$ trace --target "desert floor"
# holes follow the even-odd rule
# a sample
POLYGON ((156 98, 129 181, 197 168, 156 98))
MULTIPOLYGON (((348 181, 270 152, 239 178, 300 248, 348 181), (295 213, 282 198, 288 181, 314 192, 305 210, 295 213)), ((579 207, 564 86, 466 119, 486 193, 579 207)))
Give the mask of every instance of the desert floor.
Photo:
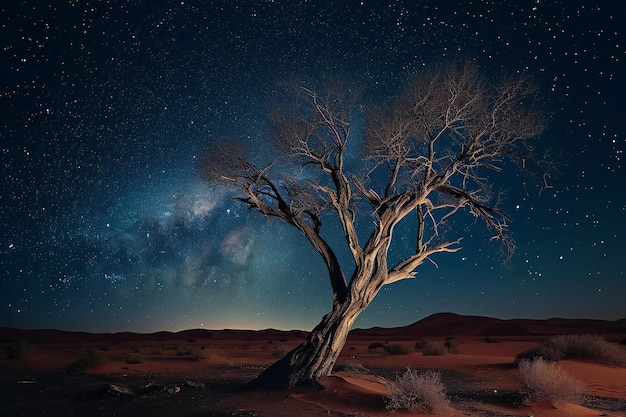
MULTIPOLYGON (((385 408, 386 383, 408 367, 418 370, 434 369, 441 372, 451 407, 435 416, 540 416, 544 417, 579 416, 626 416, 626 370, 586 361, 561 361, 561 367, 587 384, 585 394, 577 403, 523 404, 516 372, 512 364, 516 355, 539 344, 538 338, 502 338, 496 343, 487 343, 481 338, 455 339, 459 351, 441 356, 424 356, 418 352, 402 355, 387 355, 380 349, 371 352, 367 347, 373 342, 397 343, 393 341, 349 340, 338 362, 352 362, 365 366, 369 373, 339 372, 322 380, 323 389, 298 389, 274 392, 242 390, 243 386, 276 359, 277 350, 294 348, 303 339, 263 340, 252 335, 248 338, 236 340, 196 339, 178 340, 104 341, 100 343, 56 343, 34 344, 25 358, 14 360, 0 359, 0 416, 74 415, 79 416, 252 416, 278 417, 415 416, 423 412, 399 410, 393 414, 385 408), (82 374, 71 374, 66 371, 69 364, 85 355, 88 349, 93 349, 106 358, 105 364, 82 374)), ((415 342, 399 341, 411 348, 415 342)))

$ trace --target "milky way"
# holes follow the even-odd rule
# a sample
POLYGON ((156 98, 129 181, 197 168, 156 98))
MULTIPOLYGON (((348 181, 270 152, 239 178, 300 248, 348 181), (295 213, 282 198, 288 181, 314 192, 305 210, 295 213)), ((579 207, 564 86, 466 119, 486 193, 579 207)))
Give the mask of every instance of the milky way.
POLYGON ((626 70, 626 40, 620 26, 626 17, 618 2, 590 6, 578 1, 530 1, 496 6, 486 1, 299 2, 295 1, 205 2, 181 1, 87 2, 69 0, 1 5, 0 136, 2 187, 0 194, 0 325, 107 331, 175 330, 196 327, 291 328, 310 329, 330 307, 330 287, 321 261, 303 238, 285 225, 248 212, 228 191, 204 183, 197 174, 198 155, 221 137, 239 137, 261 157, 267 149, 267 102, 280 82, 333 76, 358 82, 373 100, 391 97, 413 70, 456 59, 474 59, 488 75, 526 71, 539 80, 552 121, 539 146, 558 156, 559 173, 537 187, 519 175, 506 180, 507 198, 503 203, 511 217, 517 249, 508 268, 500 264, 496 247, 481 228, 468 224, 462 252, 440 256, 418 270, 418 279, 387 286, 357 322, 358 327, 404 325, 439 311, 502 317, 545 318, 555 316, 617 319, 626 316, 622 298, 626 290, 623 258, 626 224, 626 178, 623 161, 626 138, 622 126, 626 70))

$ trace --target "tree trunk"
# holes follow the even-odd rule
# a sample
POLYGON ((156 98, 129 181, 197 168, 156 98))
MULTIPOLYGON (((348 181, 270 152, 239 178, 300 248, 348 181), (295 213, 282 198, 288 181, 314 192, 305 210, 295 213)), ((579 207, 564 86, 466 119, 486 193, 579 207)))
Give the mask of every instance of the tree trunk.
POLYGON ((249 383, 250 388, 284 389, 296 386, 306 385, 317 386, 317 380, 330 374, 338 356, 345 345, 349 330, 357 317, 364 310, 368 303, 348 297, 343 303, 334 302, 333 308, 312 331, 305 341, 281 359, 262 372, 259 376, 249 383))

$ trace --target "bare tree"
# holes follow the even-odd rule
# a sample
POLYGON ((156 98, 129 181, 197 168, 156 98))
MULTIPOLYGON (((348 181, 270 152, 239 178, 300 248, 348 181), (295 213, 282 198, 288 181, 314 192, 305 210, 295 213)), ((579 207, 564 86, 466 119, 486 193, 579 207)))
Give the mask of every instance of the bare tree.
POLYGON ((332 308, 303 343, 258 376, 252 383, 258 386, 284 388, 312 382, 330 373, 354 321, 385 285, 416 276, 416 268, 435 254, 459 251, 462 231, 457 236, 441 233, 442 228, 457 212, 468 211, 481 220, 509 250, 514 249, 507 233, 507 217, 495 205, 496 198, 489 194, 491 175, 513 166, 507 159, 528 160, 534 155, 528 141, 542 133, 544 117, 538 101, 536 86, 524 75, 505 77, 497 82, 489 82, 472 63, 456 63, 449 66, 415 75, 400 96, 366 114, 361 142, 361 168, 368 166, 359 176, 350 171, 347 159, 357 144, 352 135, 355 93, 335 86, 321 91, 298 85, 293 88, 295 102, 271 113, 272 141, 278 156, 264 165, 254 164, 238 141, 224 141, 208 149, 201 161, 201 169, 207 179, 224 183, 238 190, 238 200, 266 216, 279 218, 299 230, 321 256, 327 268, 333 293, 332 308), (321 233, 326 216, 337 216, 352 258, 351 276, 347 278, 330 243, 321 233), (414 249, 399 262, 389 263, 388 253, 393 241, 394 227, 411 215, 416 225, 414 249), (364 217, 372 226, 369 234, 357 233, 356 221, 364 217))

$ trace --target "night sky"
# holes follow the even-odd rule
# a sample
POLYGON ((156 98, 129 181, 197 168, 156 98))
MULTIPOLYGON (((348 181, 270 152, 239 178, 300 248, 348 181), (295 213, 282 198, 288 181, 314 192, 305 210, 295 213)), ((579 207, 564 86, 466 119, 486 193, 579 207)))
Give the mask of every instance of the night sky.
POLYGON ((360 327, 405 325, 441 311, 506 318, 624 318, 626 226, 625 114, 626 70, 625 10, 620 1, 330 1, 87 1, 76 0, 8 1, 0 5, 0 173, 0 326, 94 331, 174 331, 190 328, 311 329, 331 307, 331 290, 322 260, 296 230, 248 211, 227 191, 205 183, 198 174, 198 158, 219 137, 240 137, 252 149, 265 150, 268 139, 267 102, 281 81, 303 78, 311 80, 334 76, 359 82, 373 101, 394 95, 412 72, 457 59, 474 59, 488 76, 527 71, 539 81, 552 120, 538 143, 558 158, 559 170, 549 181, 550 188, 525 186, 522 174, 497 179, 509 191, 502 207, 509 212, 517 248, 507 268, 501 262, 497 247, 479 225, 469 225, 459 253, 438 255, 419 269, 417 279, 386 286, 355 324, 360 327))

